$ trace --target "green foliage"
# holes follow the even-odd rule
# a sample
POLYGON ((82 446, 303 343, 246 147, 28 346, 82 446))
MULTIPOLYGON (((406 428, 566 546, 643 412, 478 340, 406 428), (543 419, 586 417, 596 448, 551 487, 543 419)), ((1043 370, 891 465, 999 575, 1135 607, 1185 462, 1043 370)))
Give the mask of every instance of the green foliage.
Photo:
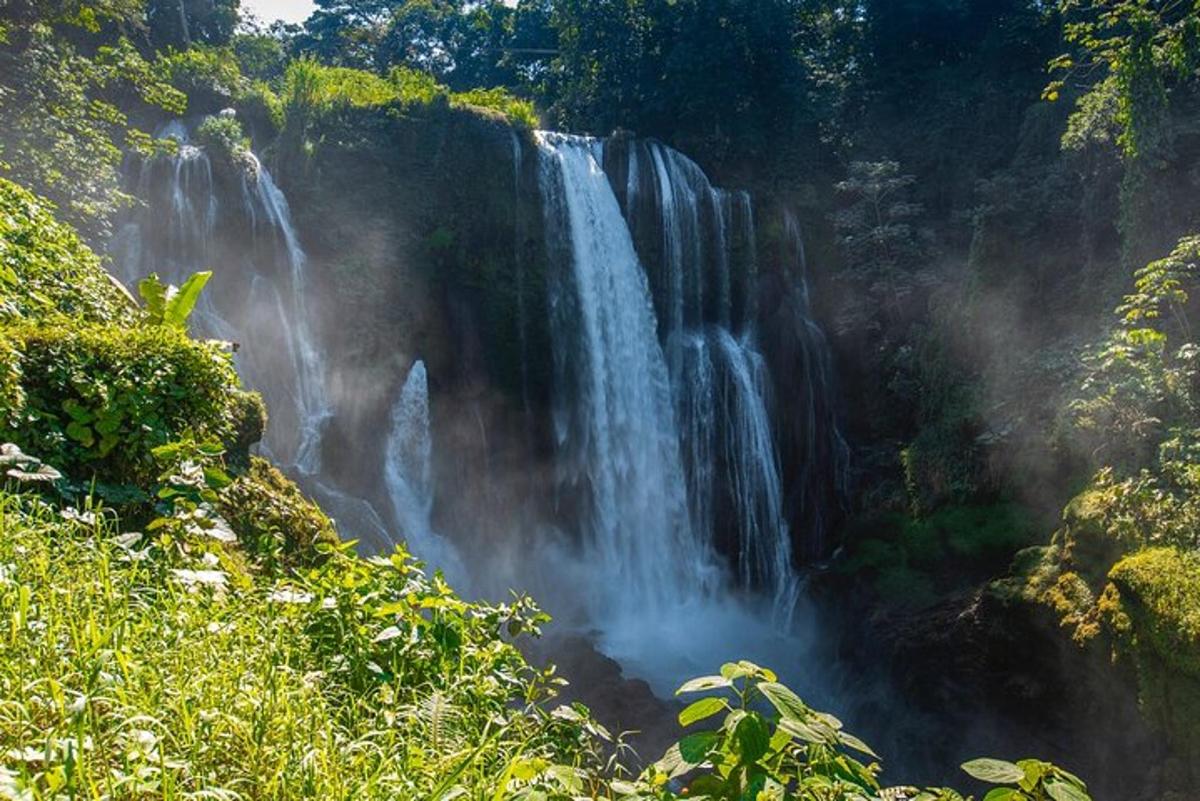
POLYGON ((512 121, 528 125, 537 121, 532 104, 515 98, 503 89, 475 89, 462 93, 453 93, 429 74, 405 67, 395 67, 384 77, 366 71, 344 67, 327 67, 309 59, 299 59, 289 66, 285 79, 284 102, 290 124, 293 119, 305 120, 341 107, 380 107, 392 104, 426 106, 441 102, 496 110, 512 121))
POLYGON ((169 47, 186 48, 194 44, 223 45, 230 41, 238 22, 239 0, 145 0, 145 20, 152 41, 160 50, 169 47))
POLYGON ((947 505, 924 517, 886 515, 865 523, 848 544, 845 559, 838 567, 841 572, 866 579, 885 605, 902 608, 920 608, 993 574, 997 567, 1006 564, 1017 551, 1035 542, 1036 530, 1026 512, 1016 503, 998 503, 982 505, 947 505))
POLYGON ((1102 134, 1084 133, 1113 127, 1118 131, 1117 142, 1126 157, 1161 157, 1171 138, 1167 115, 1171 87, 1181 81, 1194 80, 1200 63, 1200 4, 1187 0, 1170 3, 1125 0, 1060 0, 1060 7, 1067 19, 1063 37, 1076 51, 1056 58, 1050 66, 1065 76, 1049 84, 1044 96, 1055 101, 1066 80, 1080 74, 1098 73, 1092 88, 1081 96, 1072 122, 1069 143, 1091 138, 1107 138, 1102 134))
POLYGON ((403 551, 366 562, 342 548, 329 549, 321 564, 284 574, 247 562, 234 547, 207 537, 124 533, 109 510, 76 513, 0 493, 0 617, 6 621, 0 652, 0 695, 6 700, 0 720, 0 792, 39 798, 84 793, 101 786, 122 797, 234 797, 249 787, 272 798, 515 798, 559 784, 541 765, 563 765, 561 776, 594 764, 587 717, 570 708, 552 714, 530 704, 545 697, 549 677, 532 670, 499 633, 535 630, 543 617, 523 598, 506 605, 468 604, 418 568, 403 551))
POLYGON ((107 483, 150 486, 158 472, 153 449, 181 439, 187 432, 224 442, 232 441, 235 425, 231 400, 240 392, 229 354, 219 344, 191 341, 182 330, 164 325, 129 329, 87 324, 45 326, 21 325, 0 329, 0 335, 10 346, 20 378, 21 405, 2 410, 5 438, 59 467, 74 479, 89 479, 94 473, 107 483))
POLYGON ((916 182, 915 176, 903 174, 897 161, 885 160, 877 162, 855 162, 851 164, 848 177, 836 185, 843 202, 832 218, 845 262, 839 277, 855 283, 857 306, 844 313, 839 326, 871 325, 870 318, 882 314, 885 320, 894 320, 902 316, 906 298, 914 291, 915 271, 925 253, 915 223, 923 208, 911 199, 911 189, 916 182))
POLYGON ((198 301, 203 288, 212 277, 212 271, 203 271, 191 275, 180 288, 165 283, 155 274, 141 280, 138 285, 139 292, 145 304, 144 318, 145 324, 164 326, 186 330, 188 320, 198 301))
POLYGON ((1076 776, 1052 764, 1034 759, 1021 760, 1015 763, 986 758, 969 761, 962 766, 963 770, 976 779, 992 785, 1006 785, 991 790, 984 797, 984 801, 1087 801, 1090 797, 1087 793, 1085 784, 1076 776))
POLYGON ((1197 280, 1197 263, 1200 259, 1200 238, 1184 238, 1167 258, 1153 262, 1137 272, 1135 290, 1117 310, 1121 322, 1108 339, 1086 356, 1087 371, 1079 396, 1070 404, 1076 427, 1093 438, 1108 463, 1127 469, 1144 465, 1168 431, 1176 427, 1196 425, 1200 409, 1198 352, 1188 313, 1188 302, 1197 280))
MULTIPOLYGON (((879 801, 883 799, 910 799, 914 801, 965 801, 964 796, 949 788, 882 787, 878 779, 881 767, 869 745, 847 731, 835 716, 813 709, 787 687, 779 683, 773 672, 747 661, 723 664, 719 674, 692 679, 681 686, 676 694, 708 693, 679 712, 679 721, 686 728, 721 715, 720 722, 685 736, 635 782, 613 781, 612 786, 622 800, 697 798, 732 801, 750 798, 778 801, 879 801), (673 788, 683 783, 682 792, 673 788)), ((988 783, 1017 785, 1012 789, 995 789, 986 798, 990 801, 1090 801, 1083 782, 1050 763, 1027 759, 1015 764, 992 759, 978 759, 961 766, 970 775, 988 783)))
POLYGON ((145 151, 150 145, 149 136, 129 127, 125 111, 130 105, 147 104, 180 114, 186 98, 160 79, 156 72, 128 39, 116 34, 137 24, 141 8, 137 2, 33 2, 22 0, 6 5, 4 35, 0 37, 0 173, 53 200, 67 219, 91 237, 106 234, 108 219, 131 199, 121 191, 119 177, 123 146, 145 151))
POLYGON ((227 47, 195 46, 178 50, 167 50, 157 61, 155 66, 162 79, 185 94, 191 101, 190 105, 194 108, 198 102, 202 111, 216 110, 240 94, 246 82, 240 71, 232 50, 227 47))
POLYGON ((110 322, 129 318, 132 307, 130 297, 104 270, 99 258, 81 241, 72 229, 54 219, 54 206, 11 182, 0 179, 0 321, 43 320, 62 315, 98 322, 110 322))
POLYGON ((205 118, 196 129, 195 135, 197 143, 205 147, 208 152, 227 161, 243 158, 250 148, 250 140, 246 135, 239 120, 234 116, 222 114, 205 118))

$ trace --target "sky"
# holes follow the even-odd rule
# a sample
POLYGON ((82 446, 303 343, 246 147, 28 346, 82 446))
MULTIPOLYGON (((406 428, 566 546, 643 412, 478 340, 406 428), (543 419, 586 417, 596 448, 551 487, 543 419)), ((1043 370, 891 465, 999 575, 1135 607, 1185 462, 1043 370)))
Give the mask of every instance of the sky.
POLYGON ((312 0, 241 0, 241 8, 252 12, 263 21, 268 23, 277 19, 282 19, 288 22, 300 22, 307 18, 314 8, 312 0))

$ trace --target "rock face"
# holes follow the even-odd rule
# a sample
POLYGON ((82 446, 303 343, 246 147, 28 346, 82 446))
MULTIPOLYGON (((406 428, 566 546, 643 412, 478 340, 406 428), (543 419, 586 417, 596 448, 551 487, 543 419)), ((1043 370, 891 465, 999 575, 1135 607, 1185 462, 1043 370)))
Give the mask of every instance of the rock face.
POLYGON ((592 710, 598 721, 633 750, 620 755, 629 768, 638 769, 658 759, 666 749, 683 735, 676 718, 684 704, 657 698, 645 681, 624 677, 620 664, 598 651, 587 637, 568 634, 551 634, 541 639, 523 644, 522 651, 534 665, 556 664, 559 674, 570 682, 556 700, 562 703, 580 702, 592 710))
MULTIPOLYGON (((929 721, 925 731, 916 723, 915 741, 898 743, 895 761, 924 775, 986 753, 1012 759, 1035 756, 1064 764, 1087 779, 1097 801, 1128 801, 1161 798, 1161 784, 1146 780, 1150 765, 1161 771, 1165 754, 1162 743, 1140 715, 1131 677, 1112 665, 1107 647, 1096 641, 1077 646, 1061 628, 1051 609, 1003 594, 995 586, 952 598, 920 612, 880 616, 872 621, 870 655, 859 642, 857 659, 883 659, 897 693, 912 705, 906 716, 929 721)), ((944 778, 961 785, 961 775, 948 774, 944 778)))

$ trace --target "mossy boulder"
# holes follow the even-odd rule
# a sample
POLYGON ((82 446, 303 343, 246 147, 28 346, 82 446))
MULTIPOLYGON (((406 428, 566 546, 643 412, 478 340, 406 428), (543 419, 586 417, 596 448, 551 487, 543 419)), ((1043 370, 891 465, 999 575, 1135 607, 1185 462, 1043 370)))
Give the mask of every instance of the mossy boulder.
POLYGON ((1112 508, 1112 500, 1103 487, 1094 486, 1075 496, 1064 509, 1064 525, 1055 538, 1061 545, 1064 559, 1072 568, 1102 585, 1106 580, 1107 572, 1122 555, 1138 547, 1138 543, 1129 541, 1115 532, 1108 523, 1112 508))
POLYGON ((279 554, 307 559, 315 555, 314 546, 320 543, 334 544, 339 541, 335 526, 316 504, 304 496, 298 486, 261 457, 250 457, 248 470, 220 492, 219 511, 237 534, 243 546, 260 554, 279 554))
POLYGON ((1200 601, 1200 555, 1172 547, 1145 549, 1118 562, 1110 572, 1111 583, 1099 605, 1115 636, 1117 657, 1131 659, 1136 669, 1143 712, 1151 722, 1160 727, 1180 761, 1180 780, 1187 783, 1178 788, 1193 787, 1200 776, 1200 601))
POLYGON ((72 228, 55 220, 53 204, 6 180, 0 179, 0 321, 43 319, 55 316, 67 316, 94 322, 116 322, 131 320, 136 306, 128 292, 103 269, 99 257, 82 242, 72 228))

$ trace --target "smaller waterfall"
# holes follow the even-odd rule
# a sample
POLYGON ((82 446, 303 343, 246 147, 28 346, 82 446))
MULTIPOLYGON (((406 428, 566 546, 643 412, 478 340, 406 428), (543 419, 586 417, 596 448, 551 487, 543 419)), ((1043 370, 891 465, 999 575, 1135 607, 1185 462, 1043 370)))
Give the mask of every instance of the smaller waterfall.
POLYGON ((434 501, 432 468, 433 446, 431 430, 427 372, 424 363, 418 359, 413 365, 391 409, 390 418, 391 429, 386 442, 384 462, 384 479, 397 529, 415 555, 434 567, 440 568, 455 586, 465 586, 466 570, 453 546, 434 531, 431 521, 434 501))
POLYGON ((242 174, 242 189, 254 228, 259 228, 258 214, 260 210, 266 214, 265 222, 269 229, 278 232, 286 250, 290 289, 289 307, 279 321, 284 327, 295 377, 292 395, 297 408, 300 428, 293 461, 297 469, 309 476, 320 471, 320 446, 324 430, 333 413, 325 389, 324 366, 314 342, 309 323, 311 317, 308 306, 307 258, 299 243, 286 199, 257 158, 248 153, 252 168, 242 174))
POLYGON ((723 357, 725 369, 724 401, 726 430, 723 448, 727 482, 733 502, 740 540, 737 560, 739 577, 744 585, 763 587, 770 593, 774 610, 781 623, 789 623, 798 600, 799 582, 792 565, 791 535, 783 511, 783 494, 779 462, 771 429, 767 401, 767 374, 762 358, 745 340, 739 341, 722 328, 715 331, 716 344, 723 357))
POLYGON ((283 194, 255 156, 246 152, 243 163, 226 165, 221 184, 208 153, 189 142, 187 126, 175 120, 159 130, 159 136, 176 139, 178 150, 173 157, 142 160, 138 168, 135 193, 147 203, 119 232, 110 249, 124 279, 132 284, 154 271, 165 280, 179 284, 195 271, 218 268, 215 283, 202 297, 195 316, 202 334, 239 342, 238 368, 246 384, 264 394, 273 418, 262 447, 280 463, 308 476, 320 471, 320 442, 333 411, 325 390, 324 366, 311 334, 306 262, 283 194), (216 248, 225 231, 249 230, 251 246, 234 253, 216 248))

